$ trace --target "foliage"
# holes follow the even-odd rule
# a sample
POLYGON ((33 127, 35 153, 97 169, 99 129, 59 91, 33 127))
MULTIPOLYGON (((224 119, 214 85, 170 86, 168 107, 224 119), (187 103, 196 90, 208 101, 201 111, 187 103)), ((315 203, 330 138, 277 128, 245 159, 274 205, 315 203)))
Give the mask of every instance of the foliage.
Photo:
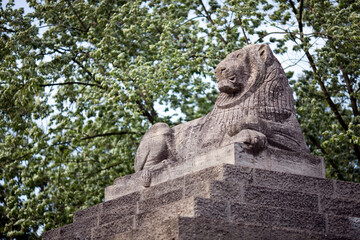
POLYGON ((291 80, 297 97, 296 104, 299 119, 312 152, 325 157, 328 177, 355 181, 359 181, 359 139, 360 119, 358 111, 359 91, 359 33, 360 4, 355 1, 289 1, 241 0, 217 1, 163 0, 141 1, 110 0, 96 1, 67 0, 57 1, 27 0, 32 12, 26 14, 11 2, 0 10, 0 210, 0 238, 37 239, 42 230, 48 230, 71 222, 73 211, 102 202, 104 189, 116 178, 132 172, 134 155, 141 136, 152 123, 162 121, 172 125, 202 116, 211 110, 217 96, 212 70, 225 55, 250 43, 268 42, 279 55, 292 50, 301 55, 300 60, 306 59, 309 68, 302 76, 291 80))

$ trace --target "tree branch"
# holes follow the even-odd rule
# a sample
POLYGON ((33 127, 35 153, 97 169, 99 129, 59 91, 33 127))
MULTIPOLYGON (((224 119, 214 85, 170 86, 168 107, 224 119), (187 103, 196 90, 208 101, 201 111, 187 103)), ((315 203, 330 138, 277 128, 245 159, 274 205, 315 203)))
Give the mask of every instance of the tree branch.
MULTIPOLYGON (((320 75, 317 71, 317 69, 313 58, 309 52, 309 51, 305 49, 302 47, 305 53, 316 78, 317 81, 320 86, 322 91, 325 96, 325 98, 336 118, 344 130, 346 131, 348 130, 348 126, 343 119, 337 108, 335 104, 332 100, 328 91, 320 75)), ((302 21, 303 20, 298 17, 296 17, 298 24, 300 36, 300 39, 303 44, 304 41, 303 32, 302 21)), ((289 0, 289 2, 292 8, 295 15, 297 15, 298 12, 293 1, 289 0)))
MULTIPOLYGON (((330 159, 327 159, 330 164, 335 171, 337 176, 339 180, 345 180, 343 175, 339 169, 338 167, 333 160, 334 159, 328 158, 330 159)), ((324 156, 327 154, 325 150, 323 149, 321 145, 314 136, 308 135, 309 138, 312 143, 321 151, 324 156)))
POLYGON ((42 84, 38 85, 41 87, 55 86, 70 85, 76 85, 74 84, 89 86, 95 86, 99 88, 104 89, 102 86, 95 84, 80 82, 66 82, 62 83, 58 83, 44 84, 42 84))
POLYGON ((348 130, 348 126, 345 122, 338 110, 336 105, 335 104, 332 100, 329 93, 326 88, 324 83, 321 78, 321 77, 318 73, 313 59, 309 52, 306 50, 304 50, 307 57, 310 63, 312 69, 314 73, 317 77, 317 81, 320 86, 322 91, 325 96, 325 98, 335 116, 338 121, 344 130, 346 131, 348 130))
POLYGON ((154 124, 155 122, 155 116, 151 115, 153 114, 153 111, 151 111, 151 113, 148 112, 145 107, 141 102, 142 101, 137 100, 136 102, 140 109, 142 113, 145 117, 147 117, 151 124, 154 124))
POLYGON ((301 24, 300 26, 299 24, 299 29, 302 34, 303 34, 303 30, 302 17, 303 13, 304 1, 302 0, 300 2, 299 16, 299 20, 301 24))
POLYGON ((289 2, 295 15, 299 14, 298 13, 298 12, 294 3, 292 0, 289 0, 289 2))
MULTIPOLYGON (((199 0, 200 4, 201 4, 203 9, 205 12, 207 18, 214 27, 215 25, 215 24, 212 19, 210 15, 206 9, 206 8, 202 0, 199 0)), ((222 34, 219 34, 221 41, 226 45, 229 43, 220 35, 222 34)))
POLYGON ((359 113, 357 106, 357 101, 355 97, 354 98, 354 93, 353 89, 351 85, 351 82, 343 67, 344 66, 340 66, 340 69, 344 78, 349 95, 350 96, 351 106, 353 110, 354 116, 358 116, 359 114, 359 113))
POLYGON ((125 131, 120 131, 122 132, 118 132, 106 133, 100 134, 89 136, 88 136, 81 138, 81 140, 85 140, 92 139, 100 137, 111 136, 118 135, 122 136, 120 135, 130 134, 134 134, 137 132, 125 131))
POLYGON ((75 15, 78 20, 84 29, 86 33, 87 31, 88 33, 88 29, 89 29, 81 19, 80 17, 75 10, 72 5, 70 0, 67 0, 67 2, 69 6, 75 15))
POLYGON ((242 26, 240 26, 241 29, 245 39, 246 44, 249 45, 249 42, 244 30, 242 26))
MULTIPOLYGON (((308 59, 317 81, 320 86, 322 91, 325 96, 325 98, 336 118, 345 132, 348 130, 348 126, 345 122, 338 110, 337 106, 335 104, 332 100, 328 91, 320 75, 317 71, 317 69, 313 58, 308 50, 302 47, 308 59)), ((296 17, 298 24, 301 42, 304 43, 303 27, 302 18, 299 18, 303 16, 302 15, 303 4, 303 0, 301 0, 300 7, 300 13, 299 17, 296 17)), ((360 160, 360 150, 359 146, 355 144, 351 144, 357 158, 358 159, 360 160)), ((297 10, 293 1, 289 0, 289 2, 292 8, 295 15, 297 15, 297 10)), ((350 84, 350 79, 349 82, 350 84)))
MULTIPOLYGON (((90 77, 93 81, 99 84, 101 84, 100 82, 95 80, 95 78, 91 72, 84 66, 78 61, 76 60, 76 56, 71 59, 86 72, 90 77)), ((104 88, 99 85, 103 90, 104 88)))
POLYGON ((15 33, 16 33, 16 31, 11 29, 10 29, 0 26, 0 29, 2 29, 8 32, 15 33))

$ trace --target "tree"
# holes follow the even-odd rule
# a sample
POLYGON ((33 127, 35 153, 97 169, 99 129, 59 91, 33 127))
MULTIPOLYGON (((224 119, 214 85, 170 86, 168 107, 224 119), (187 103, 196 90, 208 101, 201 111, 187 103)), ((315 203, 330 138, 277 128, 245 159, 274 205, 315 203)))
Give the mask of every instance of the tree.
POLYGON ((295 91, 297 113, 312 153, 326 157, 327 177, 359 181, 359 116, 358 112, 359 90, 359 25, 359 3, 350 1, 274 1, 269 3, 263 0, 227 1, 192 1, 188 0, 118 1, 113 0, 95 1, 39 1, 29 0, 30 14, 16 9, 11 2, 1 9, 0 20, 1 37, 0 42, 0 113, 0 213, 2 238, 38 238, 42 230, 48 230, 71 222, 73 211, 102 202, 104 188, 112 183, 113 179, 132 172, 134 155, 141 137, 151 124, 161 121, 173 125, 202 116, 211 110, 217 96, 212 70, 229 53, 250 43, 269 42, 277 54, 287 53, 289 47, 300 54, 299 61, 306 59, 309 67, 302 76, 291 81, 295 91))

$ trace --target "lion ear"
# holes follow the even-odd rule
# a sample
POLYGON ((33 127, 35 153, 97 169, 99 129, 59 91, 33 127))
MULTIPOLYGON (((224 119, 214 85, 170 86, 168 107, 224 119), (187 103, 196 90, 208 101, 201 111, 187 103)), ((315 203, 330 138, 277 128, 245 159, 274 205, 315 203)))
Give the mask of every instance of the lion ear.
POLYGON ((259 51, 259 54, 265 64, 269 59, 273 58, 272 57, 272 52, 270 48, 267 44, 261 44, 258 51, 259 51))

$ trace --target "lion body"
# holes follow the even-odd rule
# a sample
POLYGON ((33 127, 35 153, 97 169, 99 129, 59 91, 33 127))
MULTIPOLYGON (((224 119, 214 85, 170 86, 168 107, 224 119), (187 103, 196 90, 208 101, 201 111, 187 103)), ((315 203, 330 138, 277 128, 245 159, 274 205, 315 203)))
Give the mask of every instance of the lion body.
POLYGON ((175 126, 171 130, 165 123, 155 124, 152 128, 162 129, 155 134, 151 128, 145 135, 138 149, 135 164, 135 171, 147 168, 164 160, 185 160, 225 145, 235 142, 243 142, 249 144, 249 148, 260 151, 266 148, 277 148, 289 151, 302 152, 309 152, 302 134, 300 126, 295 116, 294 103, 292 92, 285 74, 281 66, 267 45, 251 45, 230 54, 219 64, 214 73, 218 82, 220 93, 212 111, 204 117, 175 126), (154 142, 162 142, 156 146, 151 147, 154 142), (166 156, 163 160, 160 156, 166 156))

